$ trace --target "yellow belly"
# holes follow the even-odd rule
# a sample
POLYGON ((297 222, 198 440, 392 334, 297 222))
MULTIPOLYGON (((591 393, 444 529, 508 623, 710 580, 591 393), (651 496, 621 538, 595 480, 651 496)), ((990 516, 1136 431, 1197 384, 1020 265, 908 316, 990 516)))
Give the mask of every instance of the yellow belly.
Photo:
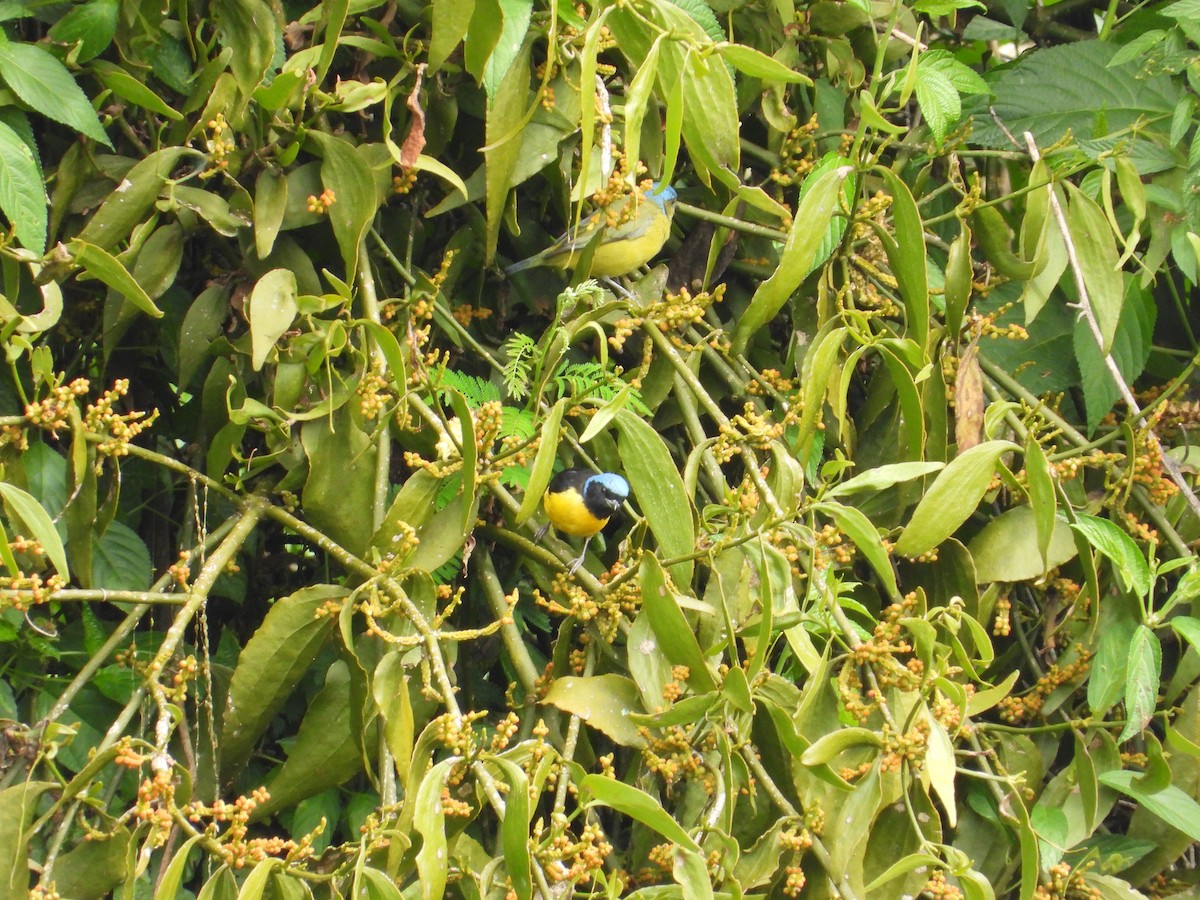
MULTIPOLYGON (((655 215, 645 232, 635 237, 600 243, 595 249, 589 275, 596 277, 614 277, 629 274, 658 254, 669 238, 671 221, 666 215, 655 215)), ((576 252, 557 254, 547 259, 549 264, 563 268, 574 267, 582 253, 576 252)))
POLYGON ((608 518, 600 519, 590 513, 587 509, 580 494, 575 489, 558 493, 548 493, 544 498, 543 505, 551 523, 558 532, 577 537, 589 537, 599 532, 608 523, 608 518))

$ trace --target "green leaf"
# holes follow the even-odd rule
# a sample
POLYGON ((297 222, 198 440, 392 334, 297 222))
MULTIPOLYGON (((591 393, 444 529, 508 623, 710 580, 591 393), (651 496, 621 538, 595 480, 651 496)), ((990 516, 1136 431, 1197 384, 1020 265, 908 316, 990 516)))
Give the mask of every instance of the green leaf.
POLYGON ((891 560, 882 542, 878 529, 864 513, 856 508, 842 505, 838 503, 829 502, 814 504, 813 509, 828 515, 833 519, 839 529, 847 535, 867 560, 880 578, 888 596, 896 597, 900 594, 891 560))
MULTIPOLYGON (((925 117, 933 134, 936 144, 940 147, 952 126, 958 121, 962 112, 959 94, 947 74, 938 66, 919 64, 917 70, 915 94, 920 110, 925 117)), ((925 61, 926 55, 922 55, 921 64, 925 61)))
POLYGON ((751 336, 771 321, 812 270, 827 229, 839 207, 843 183, 852 170, 850 166, 840 166, 825 171, 808 187, 801 201, 783 249, 779 266, 766 281, 760 284, 736 328, 733 343, 736 352, 743 351, 751 336))
POLYGON ((489 99, 494 98, 503 80, 517 60, 528 31, 533 7, 532 0, 500 0, 503 22, 500 34, 484 69, 483 83, 489 99))
MULTIPOLYGON (((666 558, 685 556, 695 551, 696 533, 691 504, 686 492, 679 469, 664 441, 651 425, 628 409, 621 409, 616 416, 615 421, 619 437, 620 455, 639 510, 644 516, 659 546, 660 553, 666 558)), ((677 584, 690 584, 694 564, 690 560, 672 565, 672 576, 677 584)))
POLYGON ((342 601, 349 594, 345 588, 331 585, 314 585, 276 601, 241 653, 232 676, 224 717, 221 741, 221 768, 223 777, 229 779, 241 768, 255 745, 325 643, 334 621, 332 617, 318 618, 316 614, 328 601, 342 601))
MULTIPOLYGON (((1070 130, 1078 139, 1124 132, 1146 117, 1157 117, 1169 122, 1181 95, 1180 88, 1164 75, 1142 77, 1140 61, 1109 68, 1108 64, 1118 49, 1111 41, 1074 41, 1026 53, 1016 61, 995 71, 987 78, 995 98, 990 102, 996 116, 1014 136, 1031 130, 1039 147, 1049 147, 1070 130)), ((1012 149, 1008 139, 987 113, 985 103, 981 102, 969 111, 976 112, 972 139, 986 146, 1012 149)))
MULTIPOLYGON (((1137 279, 1130 278, 1111 347, 1111 355, 1126 385, 1132 385, 1142 373, 1150 356, 1157 313, 1157 305, 1151 293, 1143 288, 1137 279)), ((1120 392, 1087 324, 1082 321, 1076 321, 1073 333, 1073 344, 1080 372, 1086 410, 1088 431, 1092 433, 1120 397, 1120 392)))
POLYGON ((269 799, 254 810, 252 820, 260 820, 280 810, 295 806, 299 801, 341 784, 362 770, 361 758, 351 725, 352 694, 350 670, 345 661, 339 661, 332 664, 326 674, 325 684, 306 709, 294 742, 289 747, 286 761, 268 785, 269 799))
POLYGON ((298 312, 296 276, 288 269, 273 269, 262 276, 255 285, 245 303, 245 312, 250 327, 253 368, 256 372, 261 370, 275 344, 292 325, 298 312))
MULTIPOLYGON (((222 45, 232 51, 228 65, 236 80, 241 98, 240 107, 244 108, 267 72, 275 53, 275 41, 282 24, 276 20, 273 6, 253 0, 211 0, 208 11, 217 28, 217 34, 222 45)), ((240 108, 231 116, 235 124, 240 118, 240 108)))
POLYGON ((915 199, 906 183, 892 170, 878 166, 877 170, 882 174, 892 197, 892 212, 895 234, 880 230, 880 236, 905 305, 907 332, 914 342, 924 350, 929 330, 929 292, 923 223, 915 199))
POLYGON ((1180 788, 1172 784, 1156 791, 1147 791, 1138 784, 1143 773, 1125 770, 1103 772, 1098 777, 1101 784, 1119 791, 1129 796, 1166 823, 1187 835, 1194 841, 1200 841, 1200 805, 1180 788))
POLYGON ((1118 263, 1118 252, 1112 231, 1101 207, 1072 183, 1066 182, 1069 201, 1066 215, 1069 231, 1088 293, 1091 307, 1103 338, 1102 353, 1110 353, 1120 317, 1124 292, 1123 278, 1118 263))
POLYGON ((1057 504, 1053 475, 1044 452, 1034 437, 1030 435, 1026 442, 1025 451, 1025 465, 1030 503, 1033 510, 1038 553, 1046 570, 1051 567, 1049 552, 1050 546, 1058 526, 1056 516, 1057 504))
POLYGON ((331 416, 327 415, 304 423, 300 432, 301 443, 308 459, 309 469, 301 497, 305 514, 311 522, 352 553, 361 554, 368 545, 374 532, 374 490, 377 447, 370 434, 357 427, 348 404, 342 406, 331 416))
POLYGON ((824 493, 824 497, 829 498, 841 497, 865 491, 878 492, 898 484, 918 478, 939 471, 945 467, 945 463, 933 461, 916 461, 883 465, 873 468, 836 485, 824 493))
POLYGON ((108 147, 112 147, 87 97, 66 68, 56 57, 37 45, 4 40, 0 44, 0 76, 17 97, 32 109, 59 123, 66 125, 108 147))
POLYGON ((701 852, 699 846, 683 828, 661 805, 658 801, 645 792, 633 786, 602 775, 591 774, 584 777, 578 785, 586 806, 603 805, 608 806, 640 822, 685 850, 695 853, 701 852))
POLYGON ((137 163, 126 173, 119 186, 107 198, 78 235, 79 240, 109 251, 128 236, 132 229, 147 217, 173 169, 187 156, 202 158, 197 152, 186 147, 170 147, 152 153, 137 163))
POLYGON ((1112 599, 1102 605, 1098 630, 1099 638, 1089 673, 1087 696, 1089 706, 1094 716, 1102 716, 1122 697, 1126 683, 1126 671, 1129 659, 1129 650, 1133 635, 1140 625, 1138 618, 1140 614, 1133 599, 1126 595, 1112 599))
POLYGON ((230 315, 229 287, 221 285, 211 285, 193 300, 185 315, 180 329, 179 346, 179 387, 187 389, 208 352, 211 342, 221 334, 223 324, 230 315))
POLYGON ((179 897, 185 872, 192 848, 202 839, 203 835, 197 834, 189 838, 173 854, 170 862, 159 877, 154 896, 155 900, 174 900, 179 897))
POLYGON ((28 144, 8 125, 0 122, 0 209, 12 225, 18 240, 22 246, 39 254, 44 252, 46 247, 48 212, 47 199, 38 162, 28 144))
POLYGON ((432 36, 428 52, 428 65, 431 74, 441 67, 457 47, 467 33, 475 8, 475 0, 432 0, 432 36))
POLYGON ((845 727, 836 730, 822 736, 812 743, 803 753, 800 758, 801 764, 810 767, 831 762, 844 752, 852 748, 865 747, 879 748, 883 746, 882 738, 874 730, 858 727, 845 727))
POLYGON ((770 82, 791 83, 812 85, 812 79, 806 75, 789 67, 783 63, 751 47, 740 44, 728 43, 717 43, 716 49, 723 59, 745 74, 770 82))
POLYGON ((90 275, 96 278, 120 294, 141 311, 155 318, 161 318, 163 314, 146 291, 118 259, 99 246, 76 239, 70 242, 69 248, 76 262, 90 275))
POLYGON ((976 509, 994 475, 997 463, 1002 454, 1018 448, 1010 442, 997 440, 981 443, 957 457, 942 470, 918 505, 895 547, 895 552, 901 555, 915 557, 927 552, 952 535, 976 509))
POLYGON ((19 783, 0 791, 0 897, 10 900, 27 897, 29 892, 29 870, 27 856, 28 842, 33 835, 27 829, 42 794, 48 790, 58 788, 56 783, 29 781, 19 783))
POLYGON ((150 587, 153 576, 153 567, 149 549, 137 533, 119 521, 110 522, 102 536, 95 538, 92 550, 91 587, 97 589, 145 591, 150 587))
POLYGON ((441 794, 451 769, 460 762, 459 757, 453 756, 434 765, 421 780, 414 802, 416 812, 413 821, 415 829, 423 837, 423 844, 416 858, 422 900, 440 900, 443 896, 449 869, 444 809, 441 800, 441 794))
POLYGON ((323 161, 320 168, 321 180, 326 189, 333 191, 335 199, 327 214, 342 256, 347 282, 353 281, 357 269, 359 249, 363 242, 366 231, 375 215, 379 202, 371 169, 359 149, 339 138, 311 130, 307 136, 319 147, 323 161))
POLYGON ((111 896, 110 891, 126 878, 130 861, 129 849, 131 838, 129 830, 123 826, 118 826, 112 834, 81 841, 78 845, 57 859, 53 870, 56 890, 63 896, 85 900, 98 900, 111 896))
POLYGON ((39 502, 29 493, 12 484, 0 480, 0 495, 10 517, 20 522, 27 535, 40 542, 54 568, 67 583, 71 580, 65 551, 58 533, 49 515, 39 502))
POLYGON ((1008 510, 990 520, 967 546, 974 561, 977 583, 1026 581, 1042 577, 1047 570, 1062 565, 1076 557, 1077 551, 1070 527, 1064 520, 1052 517, 1050 538, 1044 557, 1040 550, 1040 538, 1037 511, 1029 506, 1021 506, 1008 510))
POLYGON ((170 106, 141 80, 137 79, 124 69, 112 63, 98 60, 92 63, 92 71, 106 88, 128 102, 173 121, 182 121, 182 114, 170 106))
POLYGON ((715 690, 718 686, 708 666, 694 630, 686 620, 674 594, 668 587, 663 570, 655 557, 648 554, 642 557, 639 574, 641 582, 643 609, 663 654, 673 664, 687 666, 690 671, 688 682, 697 693, 715 690))
POLYGON ((1111 562, 1124 589, 1133 591, 1141 599, 1148 595, 1151 585, 1151 572, 1146 558, 1131 537, 1116 524, 1108 520, 1080 513, 1071 527, 1084 536, 1088 543, 1111 562))
POLYGON ((614 673, 596 676, 578 677, 563 677, 555 679, 543 698, 544 702, 577 716, 587 724, 609 736, 613 741, 624 746, 643 747, 647 742, 630 719, 629 714, 644 713, 637 685, 629 678, 614 673))
POLYGON ((50 28, 48 35, 51 40, 71 45, 79 43, 75 58, 79 64, 85 63, 102 53, 111 43, 115 35, 118 22, 119 0, 91 0, 72 8, 50 28))
POLYGON ((1123 742, 1138 734, 1149 722, 1155 712, 1161 674, 1162 654, 1160 643, 1152 631, 1143 625, 1138 625, 1129 646, 1126 674, 1125 703, 1127 720, 1118 741, 1123 742))

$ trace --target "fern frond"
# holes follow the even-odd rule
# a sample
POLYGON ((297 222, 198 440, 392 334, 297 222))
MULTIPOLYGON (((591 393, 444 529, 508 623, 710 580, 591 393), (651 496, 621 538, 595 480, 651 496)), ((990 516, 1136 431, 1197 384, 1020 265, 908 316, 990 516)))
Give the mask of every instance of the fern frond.
POLYGON ((520 400, 528 395, 534 359, 537 354, 537 344, 531 337, 520 332, 514 332, 502 346, 502 350, 507 357, 503 372, 505 388, 513 399, 520 400))
POLYGON ((486 402, 501 400, 501 394, 498 387, 485 379, 452 370, 442 369, 437 387, 439 395, 450 389, 457 390, 466 399, 467 403, 472 409, 477 408, 486 402))

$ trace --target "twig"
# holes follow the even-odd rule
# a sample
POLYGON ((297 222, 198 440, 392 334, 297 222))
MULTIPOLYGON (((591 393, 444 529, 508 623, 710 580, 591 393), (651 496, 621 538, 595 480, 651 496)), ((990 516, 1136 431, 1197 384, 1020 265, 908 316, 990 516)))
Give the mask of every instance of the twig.
MULTIPOLYGON (((1064 212, 1052 187, 1049 192, 1049 202, 1066 249, 1079 298, 1076 306, 1103 357, 1104 363, 1122 398, 1138 423, 1158 448, 1163 467, 1179 489, 1192 513, 1200 519, 1200 503, 1175 460, 1167 454, 1157 436, 1147 421, 1111 354, 1104 351, 1104 339, 1094 313, 1074 243, 1070 234, 1064 212)), ((1031 158, 1036 163, 1041 158, 1033 135, 1027 131, 1023 135, 1031 158)))

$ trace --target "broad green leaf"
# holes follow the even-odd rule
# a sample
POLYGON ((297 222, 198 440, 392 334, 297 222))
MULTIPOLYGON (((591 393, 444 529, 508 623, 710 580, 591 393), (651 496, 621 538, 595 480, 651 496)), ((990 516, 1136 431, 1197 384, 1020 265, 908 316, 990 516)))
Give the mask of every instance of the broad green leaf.
POLYGON ((88 0, 88 2, 75 6, 53 24, 48 33, 51 40, 71 45, 78 43, 78 50, 74 58, 80 64, 85 63, 102 53, 111 43, 115 35, 118 22, 119 0, 88 0))
POLYGON ((951 244, 947 259, 945 275, 945 309, 947 333, 951 336, 956 336, 961 332, 963 318, 973 292, 973 268, 971 256, 971 233, 970 224, 964 219, 960 219, 960 233, 951 244))
POLYGON ((159 309, 146 291, 118 259, 99 246, 76 239, 70 242, 69 248, 75 260, 90 276, 94 277, 123 296, 132 304, 143 312, 155 318, 161 318, 164 312, 159 309))
POLYGON ((258 257, 264 260, 270 254, 282 223, 288 200, 288 180, 282 173, 264 168, 256 178, 254 201, 254 222, 255 246, 258 257))
MULTIPOLYGON (((1132 385, 1143 372, 1151 353, 1157 313, 1157 304, 1151 292, 1142 287, 1137 279, 1131 278, 1127 281, 1125 295, 1111 348, 1111 355, 1126 385, 1132 385)), ((1089 433, 1093 432, 1120 397, 1120 391, 1086 323, 1078 320, 1073 329, 1073 346, 1080 373, 1089 433)))
POLYGON ((847 535, 867 560, 880 578, 888 596, 898 597, 900 592, 896 580, 891 560, 883 544, 878 530, 866 515, 859 509, 834 502, 814 504, 813 510, 825 513, 833 518, 839 529, 847 535))
POLYGON ((19 783, 0 791, 0 896, 8 900, 27 897, 29 890, 29 870, 27 860, 27 847, 32 834, 26 831, 43 792, 59 787, 54 783, 30 781, 19 783))
POLYGON ((108 147, 112 147, 87 97, 66 68, 56 57, 38 45, 6 40, 0 41, 0 77, 20 100, 38 113, 67 126, 108 147))
POLYGON ((92 63, 91 70, 105 87, 124 100, 151 112, 173 121, 183 120, 182 114, 169 105, 142 81, 136 78, 120 66, 104 61, 98 60, 92 63))
POLYGON ((879 748, 883 746, 883 741, 879 734, 870 729, 858 727, 844 727, 824 735, 813 742, 800 758, 801 765, 814 766, 831 762, 848 749, 860 747, 868 747, 879 748))
POLYGON ((357 270, 359 253, 366 231, 378 209, 378 199, 371 169, 360 149, 339 138, 316 131, 310 131, 308 137, 319 147, 322 160, 320 172, 323 185, 334 193, 335 199, 327 214, 342 256, 346 281, 351 283, 357 270))
MULTIPOLYGON (((513 173, 520 157, 521 147, 521 127, 525 122, 529 104, 529 83, 528 62, 531 43, 523 40, 520 54, 513 62, 506 77, 499 84, 487 107, 485 165, 485 201, 487 222, 485 248, 485 260, 491 262, 495 257, 501 223, 507 204, 513 173)), ((586 48, 584 54, 584 69, 587 64, 586 48)), ((592 90, 591 83, 585 85, 585 90, 592 90)))
POLYGON ((317 617, 317 611, 330 601, 339 602, 349 594, 345 588, 331 585, 314 585, 276 601, 239 656, 230 684, 220 744, 222 774, 227 779, 233 776, 245 762, 254 746, 284 703, 327 639, 333 621, 332 617, 317 617))
POLYGON ((556 402, 543 422, 538 449, 531 467, 529 481, 521 506, 515 520, 515 524, 521 525, 535 513, 551 480, 559 442, 562 416, 567 402, 567 397, 556 402))
POLYGON ((94 538, 92 550, 91 586, 96 589, 141 591, 149 589, 153 575, 153 567, 149 549, 138 534, 120 521, 112 521, 101 536, 94 538))
POLYGON ((662 567, 653 555, 647 553, 642 559, 640 570, 643 608, 659 646, 671 664, 687 666, 690 671, 688 682, 697 693, 715 690, 718 686, 709 668, 695 633, 679 606, 676 595, 669 589, 662 567))
POLYGON ((422 778, 414 799, 415 813, 413 821, 414 827, 423 839, 423 844, 416 857, 422 900, 438 900, 442 899, 449 869, 449 857, 445 824, 445 815, 441 799, 441 794, 451 769, 460 762, 459 757, 452 756, 433 766, 422 778))
POLYGON ((112 896, 111 891, 127 877, 130 860, 130 832, 125 826, 118 826, 112 834, 81 841, 75 847, 58 858, 53 871, 56 890, 63 896, 85 900, 99 900, 112 896))
POLYGON ((1020 673, 1014 670, 1001 682, 994 686, 977 691, 968 698, 967 711, 968 716, 975 716, 987 711, 1000 702, 1004 697, 1008 696, 1020 673))
POLYGON ((608 806, 640 822, 685 850, 697 853, 701 850, 694 840, 658 801, 645 792, 633 786, 602 775, 591 774, 584 777, 579 783, 579 788, 587 806, 600 805, 608 806))
POLYGON ((210 344, 221 334, 223 324, 230 315, 229 287, 220 285, 211 285, 198 295, 189 306, 180 328, 179 347, 179 386, 184 389, 188 388, 208 353, 210 344))
POLYGON ((1084 536, 1089 544, 1109 560, 1125 590, 1131 590, 1141 599, 1148 595, 1151 585, 1151 572, 1145 556, 1130 536, 1116 524, 1108 520, 1080 513, 1071 527, 1084 536))
POLYGON ((134 165, 125 175, 121 182, 90 219, 78 236, 81 241, 108 251, 130 235, 131 230, 149 215, 155 202, 175 167, 187 156, 202 158, 197 152, 185 147, 169 147, 152 153, 134 165))
POLYGON ((923 223, 914 197, 907 184, 892 170, 880 167, 876 170, 883 176, 892 198, 893 233, 881 231, 880 236, 905 306, 907 333, 924 352, 929 331, 929 292, 923 223))
POLYGON ((1127 596, 1112 598, 1101 606, 1098 634, 1100 639, 1090 666, 1087 695, 1088 703, 1093 715, 1102 716, 1123 697, 1126 681, 1126 672, 1129 660, 1129 651, 1134 633, 1140 626, 1138 620, 1140 614, 1133 599, 1127 596))
POLYGON ((1117 741, 1124 742, 1140 732, 1148 724, 1156 709, 1162 662, 1162 651, 1158 639, 1151 630, 1139 624, 1129 645, 1125 692, 1126 724, 1117 741))
POLYGON ((245 304, 245 313, 250 325, 252 356, 252 364, 255 371, 261 370, 276 343, 291 326, 298 312, 296 279, 294 273, 285 269, 272 269, 258 280, 245 304))
POLYGON ((477 495, 472 503, 468 504, 464 494, 459 493, 443 508, 435 513, 431 519, 418 528, 419 545, 405 561, 405 565, 428 572, 435 571, 461 551, 469 533, 473 530, 480 499, 477 495))
POLYGON ((925 710, 924 718, 929 728, 929 735, 925 763, 931 786, 940 801, 946 816, 946 822, 952 828, 957 826, 957 807, 955 786, 956 770, 954 747, 946 728, 925 710))
POLYGON ((202 835, 198 834, 191 837, 181 846, 175 850, 168 865, 159 878, 154 895, 155 900, 175 900, 179 895, 188 860, 192 849, 201 839, 202 835))
POLYGON ((418 469, 407 478, 393 500, 371 544, 384 557, 395 553, 394 544, 400 540, 400 536, 408 530, 407 526, 418 529, 432 518, 436 510, 436 501, 444 480, 425 469, 418 469))
POLYGON ((442 66, 467 33, 475 7, 475 0, 435 0, 432 4, 432 35, 428 52, 428 62, 430 73, 434 72, 442 66))
POLYGON ((1039 551, 1039 529, 1036 510, 1029 506, 1019 506, 1004 512, 990 520, 968 545, 975 567, 977 583, 1024 581, 1039 578, 1050 568, 1060 566, 1074 558, 1078 553, 1070 528, 1063 519, 1052 518, 1052 530, 1045 557, 1039 551))
POLYGON ((1051 567, 1049 552, 1050 546, 1058 528, 1056 514, 1057 506, 1053 475, 1043 450, 1035 438, 1031 436, 1026 440, 1025 453, 1025 466, 1030 504, 1034 514, 1038 553, 1046 569, 1051 567))
POLYGON ((533 895, 532 891, 531 858, 529 846, 529 829, 531 816, 528 778, 524 770, 511 760, 495 756, 489 764, 500 767, 509 789, 505 796, 505 807, 501 830, 505 864, 513 889, 519 900, 529 900, 533 895))
POLYGON ((1101 784, 1119 791, 1132 798, 1166 823, 1189 836, 1194 841, 1200 841, 1200 804, 1180 788, 1172 784, 1156 791, 1147 791, 1139 784, 1142 773, 1128 770, 1102 772, 1098 777, 1101 784))
POLYGON ((939 471, 945 467, 945 463, 933 461, 915 461, 903 463, 887 464, 873 468, 836 485, 824 493, 825 498, 834 498, 865 491, 879 492, 895 485, 939 471))
POLYGON ((28 144, 8 125, 0 122, 0 209, 13 227, 17 238, 23 247, 39 254, 44 252, 46 245, 48 212, 47 199, 38 162, 28 144))
POLYGON ((1070 182, 1065 182, 1069 199, 1067 214, 1068 227, 1087 289, 1092 310, 1103 338, 1102 352, 1107 355, 1111 350, 1121 312, 1124 289, 1123 277, 1118 265, 1118 254, 1111 229, 1100 206, 1070 182))
POLYGON ((639 747, 645 746, 646 741, 629 718, 630 714, 643 713, 638 687, 631 679, 612 673, 603 675, 580 677, 563 677, 555 679, 542 701, 578 717, 590 726, 604 733, 617 743, 624 746, 639 747))
POLYGON ((284 865, 283 860, 276 858, 266 858, 257 863, 238 889, 237 900, 260 900, 265 896, 272 879, 273 873, 284 865))
POLYGON ((230 117, 236 127, 241 117, 241 113, 270 67, 275 51, 275 40, 282 24, 277 20, 273 6, 252 0, 212 0, 209 6, 209 13, 217 28, 217 35, 222 45, 233 51, 228 64, 236 81, 241 101, 230 117))
POLYGON ((0 496, 11 519, 18 520, 27 536, 37 540, 42 546, 50 562, 66 582, 70 582, 70 573, 67 563, 66 554, 59 535, 49 515, 43 507, 31 494, 12 484, 0 480, 0 496))
POLYGON ((787 66, 777 60, 749 46, 731 43, 718 43, 715 48, 722 58, 744 74, 770 82, 792 83, 812 85, 812 79, 806 75, 787 66))
POLYGON ((493 100, 503 81, 518 58, 528 30, 533 7, 532 0, 499 0, 502 14, 502 27, 496 43, 484 69, 483 83, 489 98, 493 100))
POLYGON ((656 82, 658 59, 666 34, 655 39, 629 85, 625 98, 625 148, 626 158, 632 160, 641 160, 640 146, 642 127, 652 90, 656 82))
POLYGON ((852 170, 850 166, 841 166, 823 172, 807 190, 796 213, 793 226, 784 245, 779 266, 766 281, 760 284, 736 327, 733 343, 736 352, 744 350, 751 336, 772 320, 811 271, 829 224, 839 209, 842 184, 852 170))
POLYGON ((994 475, 997 463, 1002 454, 1019 448, 1010 442, 997 440, 981 443, 955 458, 938 475, 930 488, 918 505, 895 547, 895 552, 904 556, 916 557, 935 547, 955 532, 976 509, 994 475))
POLYGON ((345 404, 334 413, 304 423, 300 432, 301 443, 310 466, 301 497, 306 517, 351 553, 360 554, 368 545, 374 532, 374 493, 377 447, 371 436, 356 425, 349 406, 345 404))
MULTIPOLYGON (((351 724, 351 708, 353 701, 350 670, 346 662, 338 660, 328 669, 323 687, 307 707, 294 741, 288 748, 286 761, 268 785, 269 799, 254 810, 252 819, 257 820, 271 815, 276 811, 294 807, 299 801, 341 784, 361 771, 362 765, 359 750, 351 724)), ((374 733, 373 727, 364 730, 374 733)))
MULTIPOLYGON (((1112 41, 1071 41, 1024 54, 1015 62, 991 73, 988 82, 994 96, 990 101, 997 119, 1019 140, 1024 131, 1031 131, 1039 147, 1048 148, 1069 131, 1078 136, 1096 137, 1125 131, 1147 116, 1158 116, 1169 121, 1181 95, 1180 87, 1165 75, 1143 76, 1140 61, 1108 67, 1118 47, 1112 41)), ((1012 149, 1007 137, 986 113, 987 104, 982 100, 970 110, 983 110, 983 115, 976 114, 971 138, 985 146, 1012 149)))
MULTIPOLYGON (((644 516, 658 544, 661 555, 667 559, 684 556, 695 552, 696 534, 691 504, 685 490, 679 468, 662 438, 651 425, 628 409, 618 411, 614 421, 619 435, 620 457, 639 510, 644 516)), ((689 560, 671 566, 672 577, 678 585, 691 584, 693 562, 689 560)))

